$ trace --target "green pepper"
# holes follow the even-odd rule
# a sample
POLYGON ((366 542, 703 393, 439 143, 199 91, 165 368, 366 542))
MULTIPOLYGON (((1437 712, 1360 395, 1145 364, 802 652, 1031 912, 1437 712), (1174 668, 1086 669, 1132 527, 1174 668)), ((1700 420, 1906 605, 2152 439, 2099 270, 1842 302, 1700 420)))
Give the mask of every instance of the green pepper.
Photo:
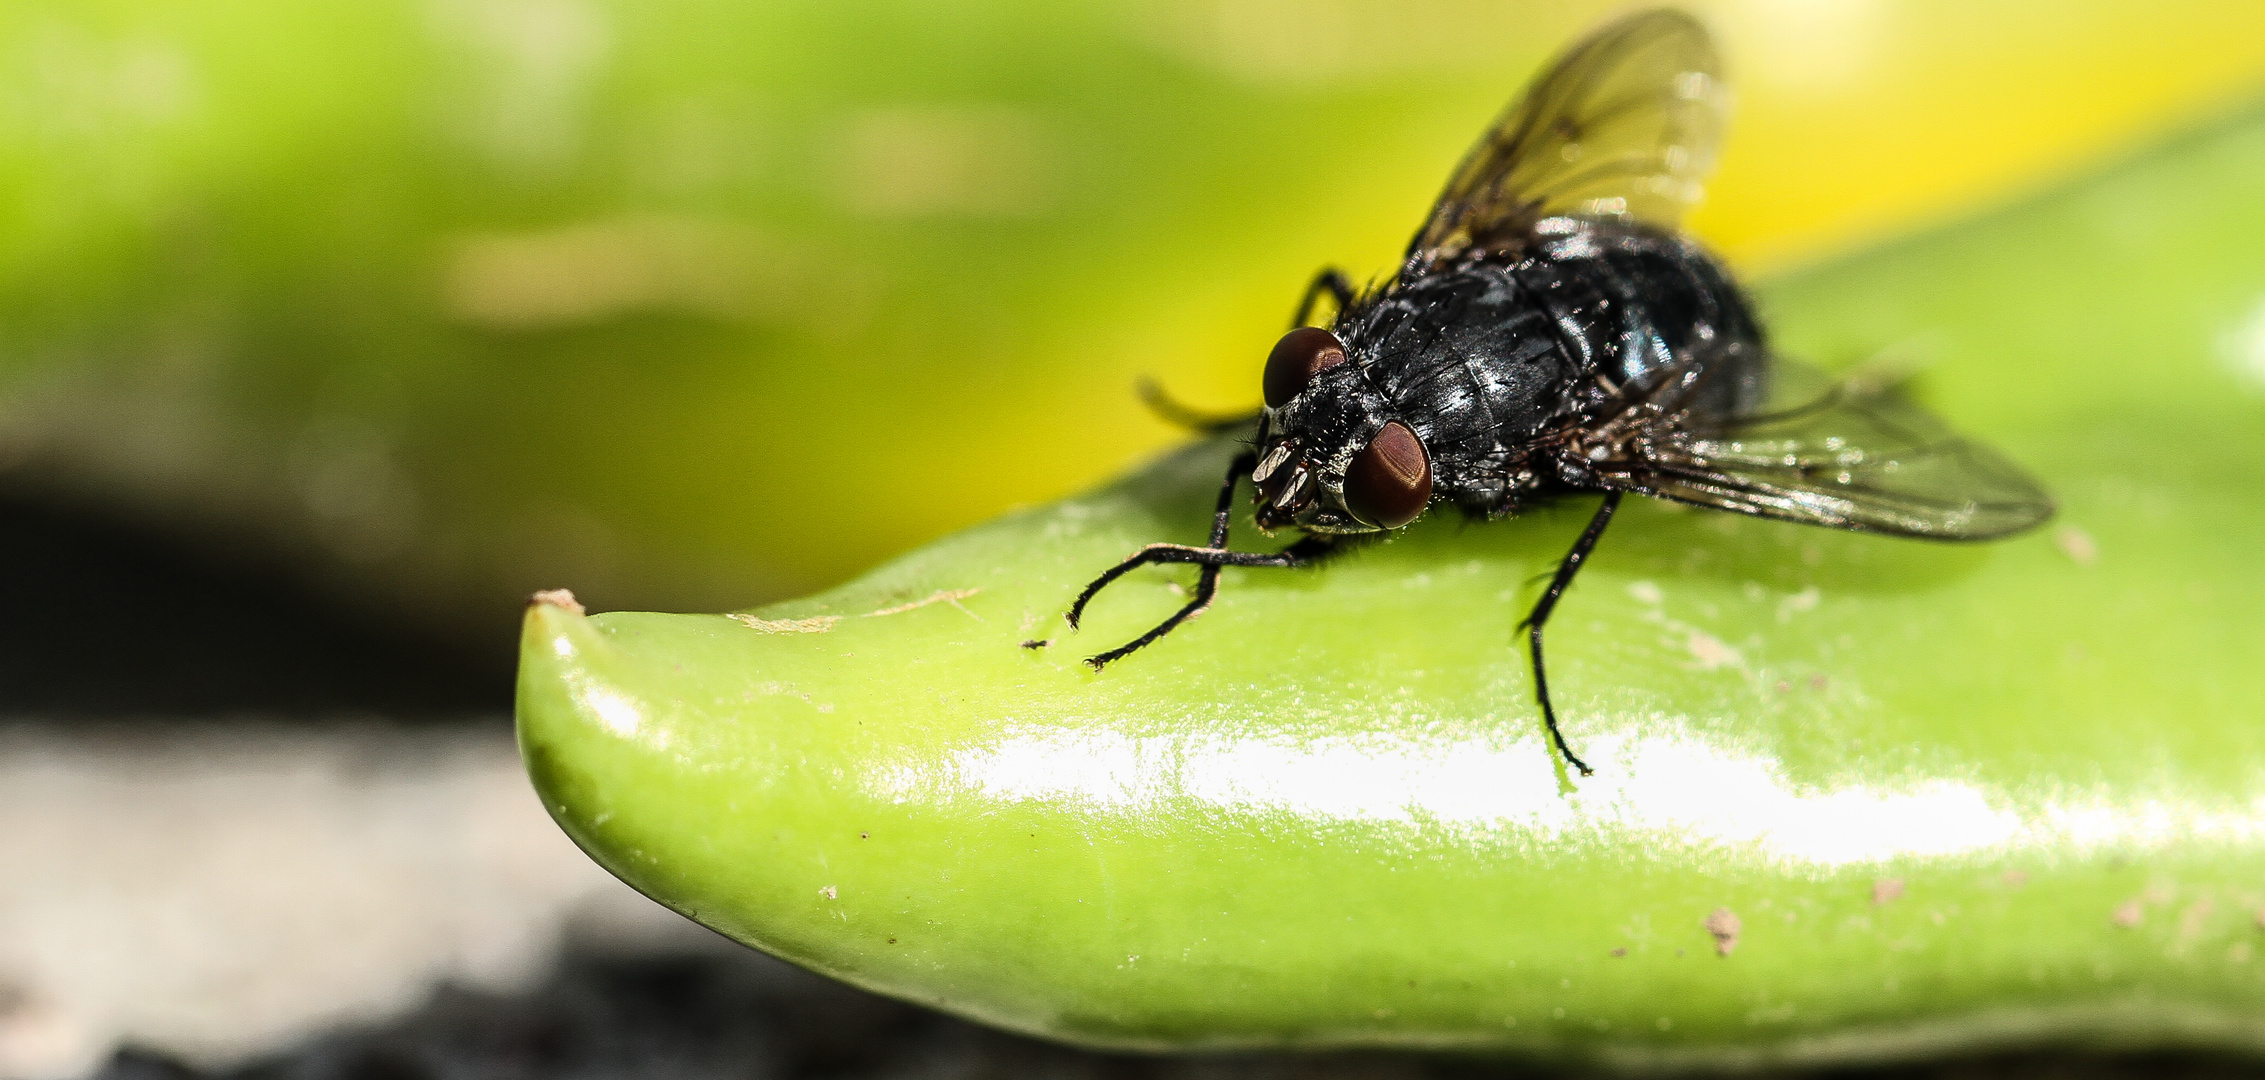
POLYGON ((1115 585, 1071 635, 1060 612, 1085 581, 1142 543, 1199 540, 1230 444, 1199 442, 1099 491, 964 531, 814 598, 732 615, 583 614, 561 595, 529 607, 520 688, 520 741, 548 810, 593 858, 646 894, 738 940, 866 988, 1024 1032, 1106 1048, 1446 1046, 1634 1064, 1858 1059, 2051 1038, 2265 1047, 2265 582, 2265 205, 2265 112, 2251 112, 2062 191, 1771 284, 1760 292, 1782 350, 1839 366, 1889 352, 1924 367, 1916 386, 1933 409, 2038 471, 2062 502, 2053 527, 1999 545, 1933 546, 1632 501, 1551 625, 1552 682, 1569 737, 1598 775, 1568 777, 1547 748, 1513 624, 1587 515, 1587 499, 1479 527, 1434 514, 1396 538, 1304 572, 1227 570, 1218 604, 1194 623, 1100 674, 1078 660, 1127 639, 1181 604, 1188 571, 1144 570, 1115 585))

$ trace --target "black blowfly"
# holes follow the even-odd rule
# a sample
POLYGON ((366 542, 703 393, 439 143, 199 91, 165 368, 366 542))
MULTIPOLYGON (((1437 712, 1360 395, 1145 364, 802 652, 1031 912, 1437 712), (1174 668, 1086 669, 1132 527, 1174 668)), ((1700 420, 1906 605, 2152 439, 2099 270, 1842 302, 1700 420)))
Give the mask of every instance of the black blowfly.
POLYGON ((1551 496, 1600 492, 1604 498, 1526 619, 1536 696, 1556 750, 1584 776, 1592 772, 1562 737, 1544 678, 1543 626, 1628 493, 1805 524, 1936 540, 1987 540, 2030 528, 2052 514, 2052 500, 2020 469, 1884 387, 1834 381, 1770 354, 1746 300, 1720 263, 1675 229, 1712 165, 1727 106, 1716 53, 1702 25, 1679 11, 1640 12, 1603 27, 1559 58, 1493 126, 1458 166, 1394 276, 1363 292, 1334 269, 1318 275, 1265 365, 1257 440, 1229 468, 1206 547, 1154 543, 1094 579, 1067 613, 1072 628, 1098 591, 1141 564, 1186 562, 1202 568, 1193 599, 1152 631, 1087 661, 1097 669, 1153 642, 1213 602, 1222 568, 1306 566, 1348 539, 1405 527, 1437 500, 1490 520, 1551 496), (1304 536, 1277 554, 1227 549, 1234 486, 1246 473, 1256 486, 1256 522, 1264 530, 1295 526, 1304 536), (1336 307, 1328 327, 1306 325, 1324 293, 1336 307))

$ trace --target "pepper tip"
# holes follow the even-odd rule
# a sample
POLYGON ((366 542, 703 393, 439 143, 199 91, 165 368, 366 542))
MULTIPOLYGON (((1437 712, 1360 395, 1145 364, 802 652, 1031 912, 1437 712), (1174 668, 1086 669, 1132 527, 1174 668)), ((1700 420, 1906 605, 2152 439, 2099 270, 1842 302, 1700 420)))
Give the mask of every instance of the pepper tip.
POLYGON ((536 591, 529 597, 527 603, 529 607, 544 605, 559 607, 576 616, 586 615, 586 610, 570 590, 561 588, 536 591))

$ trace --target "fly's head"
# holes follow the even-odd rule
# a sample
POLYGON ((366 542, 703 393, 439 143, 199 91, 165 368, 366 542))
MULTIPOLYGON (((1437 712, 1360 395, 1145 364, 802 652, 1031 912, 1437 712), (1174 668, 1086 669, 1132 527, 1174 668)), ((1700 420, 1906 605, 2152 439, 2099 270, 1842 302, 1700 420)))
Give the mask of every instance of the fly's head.
POLYGON ((1257 491, 1256 524, 1268 531, 1292 525, 1311 533, 1344 534, 1374 532, 1400 527, 1421 514, 1432 492, 1432 471, 1427 451, 1411 428, 1390 416, 1389 403, 1373 389, 1336 334, 1315 326, 1290 331, 1274 348, 1264 371, 1265 416, 1253 478, 1257 491))

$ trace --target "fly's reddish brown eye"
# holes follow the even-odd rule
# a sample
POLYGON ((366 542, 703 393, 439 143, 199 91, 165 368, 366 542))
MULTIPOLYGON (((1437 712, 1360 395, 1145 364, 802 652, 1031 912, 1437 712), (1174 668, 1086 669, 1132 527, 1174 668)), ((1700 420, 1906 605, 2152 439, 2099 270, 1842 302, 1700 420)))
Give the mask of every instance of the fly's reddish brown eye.
POLYGON ((1304 327, 1289 332, 1279 341, 1270 354, 1263 375, 1264 400, 1269 407, 1278 408, 1306 389, 1315 374, 1346 361, 1346 355, 1342 344, 1331 331, 1316 327, 1304 327))
POLYGON ((1355 456, 1348 469, 1344 489, 1346 507, 1363 522, 1383 528, 1397 528, 1415 519, 1423 510, 1434 487, 1427 453, 1416 435, 1398 421, 1387 423, 1364 449, 1355 456))

